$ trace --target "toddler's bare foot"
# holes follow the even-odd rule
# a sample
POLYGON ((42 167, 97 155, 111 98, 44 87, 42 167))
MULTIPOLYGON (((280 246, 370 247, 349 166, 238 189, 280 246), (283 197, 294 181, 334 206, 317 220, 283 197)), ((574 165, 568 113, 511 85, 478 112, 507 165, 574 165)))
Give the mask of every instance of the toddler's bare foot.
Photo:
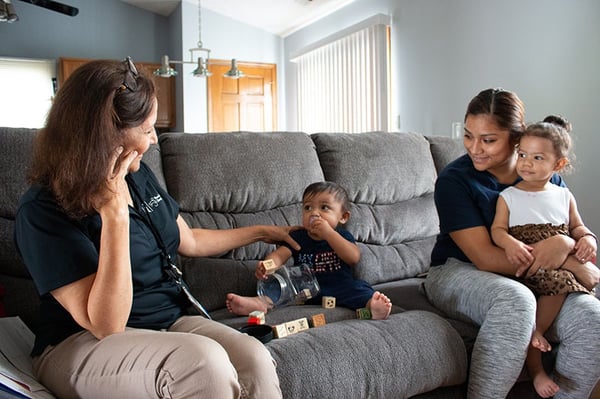
POLYGON ((236 294, 231 293, 227 294, 226 303, 227 308, 230 312, 241 316, 245 316, 249 315, 252 311, 261 311, 266 314, 268 309, 267 304, 258 297, 247 297, 238 295, 236 294))
POLYGON ((544 372, 542 372, 533 377, 533 381, 534 387, 539 396, 546 398, 553 397, 560 389, 558 385, 544 372))
POLYGON ((546 339, 540 331, 536 330, 535 330, 532 335, 531 342, 531 346, 541 351, 542 352, 547 352, 551 350, 552 348, 548 341, 546 339))
POLYGON ((373 295, 367 306, 370 310, 372 319, 377 320, 382 320, 387 318, 391 311, 392 304, 389 298, 385 295, 378 291, 376 291, 373 295))

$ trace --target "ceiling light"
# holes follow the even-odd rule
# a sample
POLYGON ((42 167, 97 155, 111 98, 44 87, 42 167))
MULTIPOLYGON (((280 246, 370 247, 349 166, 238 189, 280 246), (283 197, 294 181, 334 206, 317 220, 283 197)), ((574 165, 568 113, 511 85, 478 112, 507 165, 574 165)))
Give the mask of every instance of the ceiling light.
POLYGON ((154 75, 167 78, 172 76, 176 76, 178 73, 175 69, 170 66, 171 63, 176 64, 196 64, 199 66, 192 72, 194 77, 203 77, 212 75, 206 68, 210 55, 210 49, 204 48, 201 38, 201 1, 198 0, 198 39, 197 48, 189 48, 190 56, 190 60, 188 61, 169 60, 167 55, 162 55, 161 67, 154 71, 154 75), (202 57, 197 57, 197 61, 194 61, 194 52, 199 52, 204 54, 206 58, 202 57))
POLYGON ((207 77, 212 75, 212 74, 207 68, 207 61, 206 59, 205 61, 203 57, 198 57, 197 64, 197 68, 192 72, 193 76, 198 77, 207 77))
MULTIPOLYGON (((167 55, 162 55, 161 67, 153 71, 154 75, 167 78, 178 75, 178 71, 171 67, 170 64, 196 64, 197 68, 191 73, 196 77, 207 77, 213 74, 208 70, 209 60, 211 50, 203 47, 203 43, 201 37, 201 9, 202 11, 201 0, 198 0, 198 42, 196 48, 190 48, 190 61, 169 60, 167 55), (205 57, 199 55, 194 62, 194 53, 196 52, 203 53, 205 57)), ((237 68, 236 60, 232 58, 232 67, 228 72, 223 75, 224 77, 237 79, 246 75, 237 68)), ((0 2, 5 1, 11 1, 9 0, 0 0, 0 2)))
POLYGON ((227 78, 238 79, 245 76, 245 75, 242 71, 237 68, 237 64, 236 59, 232 59, 231 62, 231 67, 223 76, 227 78))

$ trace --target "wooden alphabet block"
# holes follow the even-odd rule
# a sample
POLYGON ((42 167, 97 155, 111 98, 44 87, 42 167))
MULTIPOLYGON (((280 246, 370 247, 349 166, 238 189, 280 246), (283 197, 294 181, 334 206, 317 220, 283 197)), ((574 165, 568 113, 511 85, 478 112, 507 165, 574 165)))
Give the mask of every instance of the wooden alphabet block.
POLYGON ((274 273, 277 269, 277 265, 275 263, 272 259, 265 259, 267 260, 263 260, 262 263, 263 267, 265 268, 266 274, 270 274, 274 273))
POLYGON ((322 307, 329 309, 337 307, 336 306, 336 301, 335 297, 329 296, 323 296, 322 299, 322 307))
POLYGON ((326 324, 325 315, 322 313, 314 315, 311 318, 313 328, 322 326, 326 324))
POLYGON ((288 335, 287 332, 286 323, 282 323, 284 324, 281 324, 273 326, 273 332, 275 337, 278 338, 282 338, 287 336, 288 335))
POLYGON ((357 318, 359 319, 363 319, 368 320, 372 318, 372 316, 370 310, 367 308, 361 308, 356 310, 357 318))
POLYGON ((249 324, 265 324, 265 316, 264 312, 260 311, 254 311, 249 314, 248 323, 249 324))
POLYGON ((288 335, 294 334, 309 329, 309 325, 306 317, 298 319, 285 323, 288 335))

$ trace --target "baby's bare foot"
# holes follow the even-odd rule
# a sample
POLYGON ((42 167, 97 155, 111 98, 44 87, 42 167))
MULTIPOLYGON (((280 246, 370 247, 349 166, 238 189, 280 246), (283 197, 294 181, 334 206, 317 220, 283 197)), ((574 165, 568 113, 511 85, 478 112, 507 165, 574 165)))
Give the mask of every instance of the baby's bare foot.
POLYGON ((266 303, 262 301, 259 297, 247 297, 238 295, 236 294, 230 293, 227 294, 226 305, 228 310, 232 313, 242 316, 247 316, 252 312, 257 310, 262 312, 267 313, 268 307, 266 303))
POLYGON ((532 335, 531 342, 531 346, 543 352, 547 352, 551 350, 552 348, 548 341, 546 339, 540 331, 536 330, 535 330, 532 335))
POLYGON ((392 304, 388 297, 378 291, 376 291, 367 305, 371 312, 372 319, 377 320, 381 320, 386 319, 389 315, 391 311, 392 304))
POLYGON ((546 398, 552 397, 560 390, 559 386, 545 373, 543 372, 534 376, 533 381, 534 387, 539 396, 546 398))

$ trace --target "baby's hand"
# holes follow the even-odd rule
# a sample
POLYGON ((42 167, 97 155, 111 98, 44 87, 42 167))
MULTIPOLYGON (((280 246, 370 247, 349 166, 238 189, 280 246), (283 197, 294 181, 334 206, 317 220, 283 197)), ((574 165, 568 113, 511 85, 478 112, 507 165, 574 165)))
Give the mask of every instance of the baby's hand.
POLYGON ((519 241, 517 241, 510 245, 505 248, 505 253, 508 260, 512 265, 517 266, 525 266, 530 264, 535 259, 531 253, 532 248, 525 244, 519 241))
POLYGON ((267 259, 262 261, 259 261, 256 268, 255 275, 258 280, 262 280, 267 279, 268 275, 274 273, 278 268, 274 261, 271 259, 267 259))
POLYGON ((310 222, 309 232, 317 239, 322 239, 320 240, 326 239, 327 234, 331 232, 331 231, 335 231, 329 224, 326 220, 319 217, 311 217, 310 222))

